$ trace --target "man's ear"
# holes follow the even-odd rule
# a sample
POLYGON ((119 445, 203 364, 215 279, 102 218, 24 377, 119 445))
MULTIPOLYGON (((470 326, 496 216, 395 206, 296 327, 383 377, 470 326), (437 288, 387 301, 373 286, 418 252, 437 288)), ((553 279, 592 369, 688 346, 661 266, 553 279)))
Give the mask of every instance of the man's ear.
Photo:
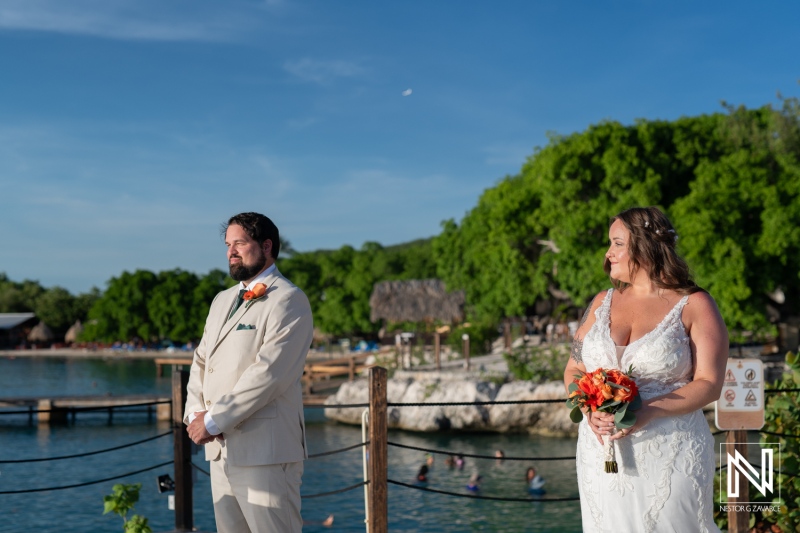
POLYGON ((262 250, 264 254, 272 259, 274 259, 274 258, 271 253, 272 247, 272 243, 271 239, 266 239, 262 244, 262 250))

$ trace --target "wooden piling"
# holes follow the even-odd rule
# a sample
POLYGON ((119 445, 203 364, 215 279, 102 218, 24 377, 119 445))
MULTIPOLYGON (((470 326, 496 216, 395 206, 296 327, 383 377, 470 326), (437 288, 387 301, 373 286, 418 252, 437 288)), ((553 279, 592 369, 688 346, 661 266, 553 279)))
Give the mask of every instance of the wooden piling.
POLYGON ((370 370, 370 390, 369 401, 370 405, 369 420, 369 457, 368 461, 369 481, 369 504, 370 510, 368 528, 369 533, 388 533, 388 488, 387 481, 388 459, 387 388, 387 372, 385 368, 373 366, 370 370))
MULTIPOLYGON (((728 505, 730 509, 728 512, 728 529, 729 533, 746 533, 749 529, 749 523, 750 513, 745 509, 748 507, 741 502, 749 502, 749 481, 734 468, 732 472, 729 468, 726 475, 731 476, 738 476, 738 496, 734 497, 728 496, 728 505)), ((733 456, 735 451, 738 451, 745 460, 747 460, 747 430, 732 430, 727 432, 726 441, 726 452, 733 456)))
POLYGON ((468 334, 464 333, 462 336, 463 347, 464 363, 464 368, 469 371, 470 367, 470 340, 468 334))
POLYGON ((441 371, 441 335, 437 330, 434 335, 434 352, 435 366, 437 371, 441 371))
POLYGON ((175 531, 180 532, 193 531, 193 497, 191 455, 191 441, 183 423, 183 413, 187 397, 187 386, 189 378, 189 371, 180 370, 177 366, 173 368, 172 381, 172 417, 174 452, 175 511, 175 531))

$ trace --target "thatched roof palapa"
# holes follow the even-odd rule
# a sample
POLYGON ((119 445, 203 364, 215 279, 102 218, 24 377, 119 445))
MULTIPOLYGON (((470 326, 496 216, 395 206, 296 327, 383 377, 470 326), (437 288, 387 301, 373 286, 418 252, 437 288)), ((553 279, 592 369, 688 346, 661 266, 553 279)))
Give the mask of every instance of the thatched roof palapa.
POLYGON ((464 316, 465 292, 461 291, 447 292, 443 281, 435 279, 425 280, 387 281, 376 283, 369 301, 371 309, 371 321, 376 322, 382 318, 394 322, 419 322, 437 320, 444 322, 459 322, 463 320, 464 316))
POLYGON ((69 343, 73 343, 77 342, 79 336, 84 330, 80 320, 77 320, 68 330, 65 335, 65 342, 69 343))
POLYGON ((52 340, 54 336, 52 331, 45 323, 40 321, 37 325, 33 327, 28 336, 28 341, 33 342, 48 342, 52 340))

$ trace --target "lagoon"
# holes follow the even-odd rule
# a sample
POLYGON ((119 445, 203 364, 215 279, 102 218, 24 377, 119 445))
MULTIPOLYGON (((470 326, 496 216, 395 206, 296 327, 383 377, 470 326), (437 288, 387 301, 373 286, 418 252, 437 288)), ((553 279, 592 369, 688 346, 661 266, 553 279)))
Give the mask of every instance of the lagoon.
MULTIPOLYGON (((467 499, 389 485, 389 525, 392 532, 528 531, 537 532, 580 532, 579 502, 511 502, 467 499)), ((141 499, 134 512, 146 516, 155 532, 170 531, 174 526, 174 513, 168 509, 168 496, 157 492, 156 476, 173 473, 171 464, 151 471, 85 487, 20 494, 0 494, 0 533, 21 532, 103 533, 123 530, 120 518, 102 514, 103 498, 115 483, 142 483, 141 499)), ((48 395, 149 394, 170 392, 171 377, 158 378, 151 360, 45 358, 0 358, 0 397, 48 395)), ((169 424, 150 421, 145 413, 117 413, 111 426, 105 414, 80 414, 73 424, 29 427, 26 416, 0 415, 0 461, 50 457, 105 449, 169 432, 169 424)), ((0 464, 0 492, 54 487, 91 481, 130 472, 172 460, 172 439, 169 435, 136 446, 83 458, 44 462, 0 464)), ((429 475, 429 488, 467 495, 465 487, 472 472, 477 469, 483 477, 481 495, 505 498, 528 498, 524 478, 526 468, 534 463, 547 482, 547 497, 574 497, 578 494, 574 461, 504 461, 501 465, 492 459, 467 459, 463 470, 450 470, 444 466, 444 455, 434 455, 436 461, 429 475)), ((455 433, 428 434, 391 431, 388 441, 408 446, 478 455, 492 455, 501 448, 507 457, 545 457, 574 455, 575 439, 522 435, 455 433)), ((303 501, 304 532, 364 531, 363 488, 347 492, 303 501), (335 518, 332 529, 317 524, 331 513, 335 518)), ((362 480, 361 449, 307 460, 301 494, 312 495, 350 486, 362 480)), ((361 429, 325 420, 321 409, 306 408, 309 454, 341 449, 361 442, 361 429)), ((424 452, 389 446, 389 479, 411 484, 424 459, 424 452)), ((194 523, 199 530, 215 531, 208 477, 197 470, 194 491, 194 523)), ((200 453, 192 459, 201 470, 209 469, 200 453)))

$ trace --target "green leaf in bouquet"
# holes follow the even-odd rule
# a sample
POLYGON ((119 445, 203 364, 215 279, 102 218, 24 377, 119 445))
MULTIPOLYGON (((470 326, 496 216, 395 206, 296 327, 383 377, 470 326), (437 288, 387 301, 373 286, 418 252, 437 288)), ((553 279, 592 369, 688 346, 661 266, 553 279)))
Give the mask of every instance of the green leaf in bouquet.
POLYGON ((603 411, 610 412, 616 407, 623 403, 618 400, 608 401, 607 399, 607 401, 603 403, 602 408, 603 411))
POLYGON ((570 413, 570 419, 575 423, 579 423, 581 422, 583 418, 583 414, 579 407, 576 406, 570 413))
POLYGON ((627 429, 631 427, 635 424, 636 420, 635 414, 625 409, 615 414, 615 426, 620 429, 627 429))
POLYGON ((578 398, 568 398, 566 401, 566 406, 571 409, 572 409, 579 406, 580 405, 579 400, 578 398))
POLYGON ((568 386, 568 392, 571 393, 576 392, 580 389, 579 388, 577 384, 573 382, 568 386))

